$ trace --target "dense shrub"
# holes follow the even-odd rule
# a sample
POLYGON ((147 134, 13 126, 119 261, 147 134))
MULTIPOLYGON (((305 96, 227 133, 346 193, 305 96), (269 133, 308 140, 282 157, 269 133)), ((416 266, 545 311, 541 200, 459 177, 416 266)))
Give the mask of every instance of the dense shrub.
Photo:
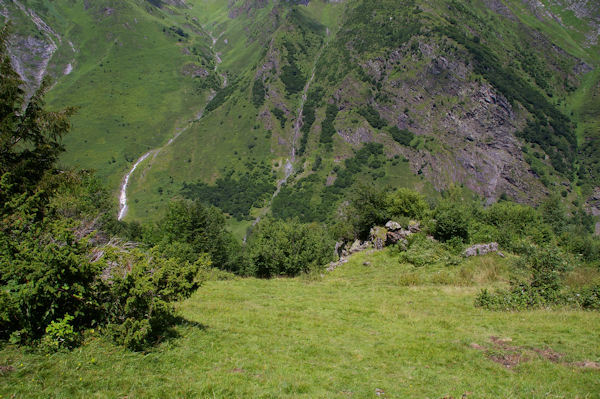
POLYGON ((452 238, 456 237, 468 242, 469 234, 470 215, 464 207, 454 202, 444 201, 436 208, 434 213, 435 223, 433 229, 433 234, 435 238, 444 241, 450 240, 452 238))
POLYGON ((285 125, 287 121, 284 111, 278 108, 273 108, 271 111, 276 118, 280 121, 280 124, 282 129, 285 128, 285 125))
POLYGON ((369 231, 373 226, 385 224, 389 219, 389 214, 387 208, 388 199, 386 190, 377 187, 373 185, 358 183, 353 189, 349 196, 349 206, 346 207, 345 215, 346 223, 352 226, 356 237, 364 240, 368 238, 369 231))
POLYGON ((245 173, 234 176, 233 172, 228 173, 215 181, 214 186, 201 181, 194 183, 184 183, 181 191, 183 196, 189 199, 211 204, 217 207, 240 220, 248 218, 252 207, 261 207, 263 202, 268 199, 275 190, 275 180, 271 172, 271 167, 265 163, 255 165, 247 163, 245 173))
POLYGON ((336 104, 328 104, 326 110, 326 116, 322 123, 321 127, 320 142, 326 145, 328 149, 332 149, 333 137, 336 133, 336 130, 334 124, 336 118, 339 111, 336 104))
POLYGON ((365 118, 372 127, 376 129, 380 129, 387 126, 387 122, 380 116, 379 112, 370 105, 359 108, 358 113, 365 118))
POLYGON ((419 267, 441 263, 448 265, 456 265, 460 263, 460 257, 457 256, 446 250, 444 246, 437 242, 435 242, 421 233, 419 233, 408 237, 406 246, 402 243, 399 244, 400 251, 399 260, 402 263, 409 263, 415 266, 419 267))
POLYGON ((543 222, 551 226, 555 234, 560 234, 565 231, 567 223, 566 208, 558 195, 553 195, 541 204, 539 208, 543 222))
MULTIPOLYGON (((99 272, 98 267, 88 262, 86 245, 75 238, 69 224, 62 221, 53 221, 33 222, 31 212, 22 211, 12 214, 23 218, 4 225, 0 235, 0 284, 3 288, 0 297, 0 337, 5 338, 11 335, 11 340, 16 343, 30 343, 44 335, 47 326, 69 314, 74 317, 74 323, 78 325, 87 325, 97 317, 97 303, 94 295, 97 276, 99 272)), ((26 207, 32 206, 29 201, 22 205, 26 207)))
POLYGON ((204 111, 209 112, 215 110, 225 103, 230 96, 234 93, 237 88, 238 81, 234 81, 227 86, 218 91, 216 94, 206 106, 204 111))
POLYGON ((410 131, 406 129, 400 129, 395 126, 393 126, 389 128, 390 135, 391 134, 393 139, 400 144, 405 146, 409 146, 412 140, 414 139, 415 135, 410 131))
POLYGON ((299 148, 298 149, 298 153, 301 157, 305 153, 311 128, 316 118, 315 113, 317 108, 320 104, 324 90, 320 87, 312 87, 307 96, 307 99, 304 105, 303 112, 303 116, 301 129, 302 135, 299 148))
MULTIPOLYGON (((232 271, 236 271, 240 268, 238 262, 241 249, 240 245, 231 234, 225 228, 226 223, 223 214, 216 208, 206 206, 197 201, 175 200, 169 204, 166 214, 154 227, 146 239, 149 244, 161 247, 177 244, 182 245, 188 245, 193 256, 197 258, 206 252, 215 266, 221 269, 232 271)), ((195 262, 194 258, 189 261, 195 262)))
POLYGON ((293 276, 323 267, 333 256, 333 243, 322 227, 316 224, 303 224, 295 220, 286 221, 269 219, 265 219, 258 224, 249 240, 247 247, 247 253, 249 265, 246 273, 265 278, 280 276, 293 276))
POLYGON ((74 317, 70 315, 66 314, 62 319, 53 321, 46 327, 44 336, 42 340, 42 347, 48 351, 53 352, 64 348, 68 349, 73 347, 78 342, 79 336, 72 324, 74 317))
POLYGON ((392 219, 402 217, 406 217, 416 219, 420 219, 424 217, 429 208, 429 207, 423 195, 413 190, 406 188, 399 188, 387 195, 387 203, 386 207, 390 218, 392 219))
POLYGON ((478 207, 473 207, 473 217, 470 226, 470 239, 474 242, 485 242, 496 241, 504 248, 518 252, 521 245, 524 241, 531 241, 541 244, 547 243, 552 239, 553 235, 550 226, 544 224, 540 213, 533 207, 506 201, 496 203, 485 209, 478 207))
POLYGON ((526 276, 525 281, 513 281, 511 290, 507 291, 501 290, 493 293, 486 290, 481 291, 475 300, 476 305, 490 309, 503 310, 513 309, 517 310, 534 307, 555 305, 566 303, 568 296, 561 291, 563 287, 561 276, 568 268, 567 256, 555 247, 530 247, 529 251, 518 260, 515 268, 525 270, 526 276))
POLYGON ((104 285, 100 295, 109 333, 116 342, 135 350, 140 350, 155 342, 165 335, 177 317, 171 302, 188 297, 202 282, 198 279, 200 270, 210 265, 209 255, 201 254, 193 263, 176 258, 163 258, 159 250, 153 250, 149 256, 137 250, 125 252, 110 248, 102 260, 105 270, 110 269, 110 274, 103 279, 104 285))
POLYGON ((568 297, 570 299, 584 309, 600 311, 600 285, 595 285, 584 289, 579 292, 571 292, 568 297))
POLYGON ((254 105, 256 108, 260 108, 264 103, 266 92, 266 90, 264 85, 262 79, 259 78, 254 81, 252 88, 252 101, 254 105))
POLYGON ((284 83, 287 93, 291 95, 298 93, 302 91, 306 82, 306 78, 294 62, 289 65, 286 65, 282 67, 281 81, 284 83))

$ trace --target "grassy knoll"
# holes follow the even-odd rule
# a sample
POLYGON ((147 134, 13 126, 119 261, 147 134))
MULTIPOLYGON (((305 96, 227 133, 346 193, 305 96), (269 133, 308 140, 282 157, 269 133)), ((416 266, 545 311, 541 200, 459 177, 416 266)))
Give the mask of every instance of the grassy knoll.
MULTIPOLYGON (((463 262, 462 266, 418 269, 397 263, 395 257, 386 252, 355 255, 349 263, 324 276, 266 280, 244 279, 208 282, 190 299, 180 305, 183 321, 175 330, 177 337, 168 339, 149 353, 131 353, 90 334, 87 344, 71 352, 48 355, 25 352, 9 345, 0 351, 0 366, 13 366, 15 370, 1 375, 0 393, 2 397, 138 397, 277 398, 284 397, 325 398, 359 398, 380 397, 396 398, 415 397, 441 398, 447 396, 477 398, 599 397, 600 388, 599 371, 577 367, 576 361, 600 361, 599 313, 564 309, 517 312, 491 312, 473 307, 473 298, 481 285, 502 285, 508 260, 493 256, 463 262), (509 367, 497 362, 511 363, 509 367)), ((599 277, 591 272, 585 279, 599 277)))

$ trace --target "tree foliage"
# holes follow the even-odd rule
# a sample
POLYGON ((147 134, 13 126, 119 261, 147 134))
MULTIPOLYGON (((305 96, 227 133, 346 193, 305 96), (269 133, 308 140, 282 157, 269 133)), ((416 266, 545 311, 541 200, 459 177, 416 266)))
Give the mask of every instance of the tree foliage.
POLYGON ((333 243, 322 227, 316 224, 303 224, 293 219, 288 221, 269 219, 265 219, 256 227, 248 244, 247 253, 250 267, 248 273, 259 277, 292 276, 320 268, 332 259, 333 253, 333 243))

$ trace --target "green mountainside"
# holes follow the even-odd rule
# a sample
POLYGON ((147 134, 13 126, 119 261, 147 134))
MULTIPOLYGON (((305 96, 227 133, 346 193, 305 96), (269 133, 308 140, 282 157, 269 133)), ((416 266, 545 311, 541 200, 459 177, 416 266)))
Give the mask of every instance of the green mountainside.
POLYGON ((0 0, 0 87, 0 397, 57 397, 366 398, 370 397, 495 398, 597 397, 600 390, 600 164, 600 6, 588 0, 0 0))
POLYGON ((148 153, 127 182, 128 220, 155 220, 173 196, 209 201, 231 215, 230 223, 240 238, 253 219, 269 212, 278 217, 298 217, 303 221, 323 220, 331 216, 355 181, 374 181, 379 185, 408 186, 434 197, 455 185, 489 203, 502 197, 536 205, 550 193, 560 193, 574 208, 585 203, 589 212, 600 213, 600 114, 599 42, 600 10, 596 1, 540 0, 367 1, 171 0, 85 0, 2 1, 0 10, 13 24, 12 56, 19 72, 32 88, 44 73, 57 82, 49 94, 50 107, 79 106, 70 135, 66 136, 63 164, 96 170, 115 192, 115 203, 124 178, 139 158, 148 153))

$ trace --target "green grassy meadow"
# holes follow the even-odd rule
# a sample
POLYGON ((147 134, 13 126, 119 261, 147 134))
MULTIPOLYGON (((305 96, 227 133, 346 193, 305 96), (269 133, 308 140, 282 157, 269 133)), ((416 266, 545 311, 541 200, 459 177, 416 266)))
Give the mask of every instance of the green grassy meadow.
MULTIPOLYGON (((206 282, 190 299, 178 305, 182 319, 169 338, 147 353, 132 352, 113 345, 96 332, 88 334, 84 345, 72 351, 48 355, 25 351, 9 345, 0 350, 0 365, 15 368, 0 375, 0 397, 109 398, 187 397, 218 398, 408 398, 461 398, 600 398, 600 370, 576 366, 577 362, 600 361, 600 317, 597 313, 566 309, 498 313, 473 307, 474 296, 482 286, 503 285, 509 260, 494 255, 465 261, 461 266, 417 268, 400 264, 389 250, 374 253, 364 252, 353 256, 349 262, 332 272, 289 279, 258 280, 253 278, 206 282)), ((598 279, 597 272, 584 277, 598 279)))

